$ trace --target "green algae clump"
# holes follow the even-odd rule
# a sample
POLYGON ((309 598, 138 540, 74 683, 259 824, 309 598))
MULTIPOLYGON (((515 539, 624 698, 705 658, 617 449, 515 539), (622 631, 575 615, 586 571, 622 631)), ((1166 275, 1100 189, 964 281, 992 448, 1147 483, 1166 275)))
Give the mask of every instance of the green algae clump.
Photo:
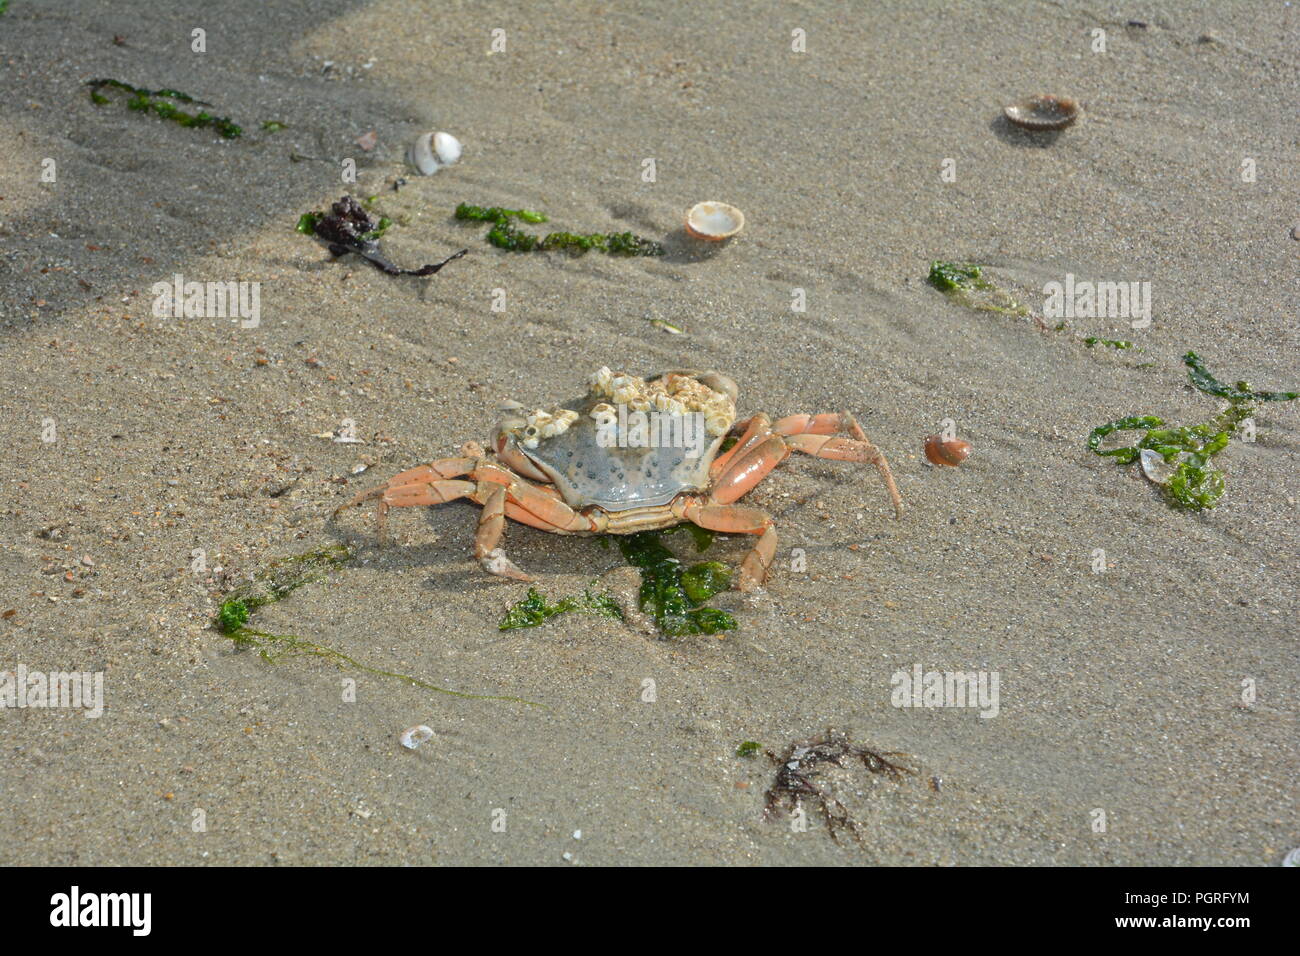
POLYGON ((243 628, 247 623, 251 615, 251 611, 245 602, 239 599, 228 599, 222 604, 218 614, 217 623, 218 629, 227 634, 232 634, 243 628))
POLYGON ((1086 447, 1098 455, 1112 457, 1125 464, 1142 460, 1145 475, 1161 485, 1171 505, 1190 510, 1212 509, 1227 490, 1224 473, 1212 463, 1212 459, 1226 448, 1241 425, 1255 413, 1258 403, 1295 400, 1300 392, 1255 391, 1245 380, 1228 386, 1218 381, 1206 368, 1196 353, 1188 351, 1184 357, 1190 383, 1205 394, 1227 398, 1229 403, 1215 418, 1195 426, 1165 427, 1163 420, 1154 416, 1130 416, 1094 428, 1087 439, 1086 447), (1117 431, 1143 431, 1142 437, 1134 445, 1101 450, 1100 445, 1105 437, 1117 431), (1167 476, 1155 477, 1147 462, 1157 467, 1169 466, 1167 476))
POLYGON ((606 595, 593 595, 586 590, 581 597, 565 597, 552 604, 535 588, 530 588, 526 597, 511 607, 498 625, 501 631, 539 626, 554 616, 574 611, 585 611, 622 620, 622 614, 613 598, 606 595))
POLYGON ((1015 316, 1025 316, 1029 314, 1029 309, 1015 301, 1013 297, 983 276, 983 269, 975 264, 962 265, 942 260, 933 260, 926 281, 953 301, 971 309, 1015 316))
POLYGON ((698 563, 683 571, 681 575, 681 585, 688 599, 696 605, 702 605, 715 595, 729 588, 732 576, 732 570, 721 562, 712 561, 698 563))
MULTIPOLYGON (((718 586, 724 577, 714 566, 722 567, 716 562, 707 562, 683 569, 681 561, 662 543, 659 532, 648 531, 620 537, 618 543, 625 559, 640 570, 642 579, 638 600, 640 609, 651 615, 660 632, 666 637, 706 634, 710 635, 736 629, 738 624, 732 615, 720 609, 701 606, 711 597, 724 588, 718 586)), ((730 571, 723 567, 726 582, 730 583, 730 571)))

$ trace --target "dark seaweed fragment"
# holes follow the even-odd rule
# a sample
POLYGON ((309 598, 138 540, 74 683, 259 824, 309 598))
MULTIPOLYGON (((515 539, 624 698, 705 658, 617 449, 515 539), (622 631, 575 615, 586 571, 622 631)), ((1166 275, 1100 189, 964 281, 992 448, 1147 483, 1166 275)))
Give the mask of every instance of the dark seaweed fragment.
POLYGON ((829 729, 824 734, 789 744, 781 756, 766 750, 766 756, 778 768, 774 782, 766 792, 764 815, 769 821, 779 812, 789 815, 797 811, 807 799, 823 816, 830 836, 838 844, 840 831, 847 830, 859 844, 863 843, 860 824, 832 791, 819 780, 822 765, 829 763, 842 768, 846 760, 852 763, 860 762, 870 773, 883 774, 897 783, 917 771, 889 759, 910 756, 899 752, 881 752, 854 744, 846 734, 829 729))
POLYGON ((298 222, 297 230, 325 241, 331 254, 337 257, 350 252, 361 256, 387 275, 429 276, 436 273, 448 263, 467 254, 466 248, 437 263, 425 265, 417 269, 401 269, 380 253, 377 242, 391 223, 388 219, 372 217, 354 197, 346 196, 333 203, 328 213, 315 212, 304 214, 298 222))

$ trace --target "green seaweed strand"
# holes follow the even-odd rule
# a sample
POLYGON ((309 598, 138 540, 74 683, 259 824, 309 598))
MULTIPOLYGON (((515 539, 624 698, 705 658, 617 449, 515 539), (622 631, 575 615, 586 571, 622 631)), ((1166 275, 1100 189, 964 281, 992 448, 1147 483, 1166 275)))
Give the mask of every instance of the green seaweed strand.
POLYGON ((661 243, 635 235, 629 231, 616 234, 553 232, 541 237, 525 233, 517 227, 512 220, 516 219, 535 224, 549 221, 544 214, 523 209, 513 210, 500 207, 483 207, 461 202, 454 211, 454 218, 463 221, 479 221, 493 223, 485 238, 489 243, 506 251, 523 252, 563 250, 573 255, 581 255, 593 249, 617 256, 660 256, 665 253, 661 243))
POLYGON ((320 578, 330 571, 342 567, 352 558, 354 552, 348 545, 336 544, 275 561, 254 576, 252 580, 229 594, 220 607, 213 625, 239 648, 256 648, 263 660, 272 664, 282 657, 309 656, 325 659, 340 668, 351 667, 370 674, 401 680, 416 687, 466 699, 508 701, 546 709, 542 704, 516 697, 472 694, 441 687, 408 675, 372 667, 329 647, 292 635, 276 635, 247 627, 254 610, 281 600, 294 591, 320 578))
POLYGON ((1292 391, 1282 392, 1260 391, 1253 390, 1247 381, 1239 381, 1232 387, 1227 386, 1218 381, 1206 368, 1196 353, 1190 351, 1185 354, 1183 361, 1188 367, 1189 380, 1198 389, 1209 394, 1227 398, 1232 402, 1246 401, 1265 402, 1290 401, 1300 397, 1300 392, 1292 391))
POLYGON ((545 709, 544 705, 518 697, 494 695, 483 695, 457 691, 435 685, 412 676, 368 666, 347 655, 326 646, 291 635, 276 635, 245 627, 227 634, 237 647, 256 649, 264 662, 275 663, 284 657, 303 656, 321 658, 342 669, 351 668, 370 674, 399 680, 419 688, 465 699, 512 702, 545 709))
POLYGON ((153 90, 136 87, 114 79, 104 78, 88 81, 91 99, 96 105, 104 105, 112 102, 102 91, 108 89, 114 89, 130 94, 125 106, 129 109, 140 112, 151 112, 163 119, 173 121, 184 127, 191 128, 212 127, 222 138, 233 139, 242 135, 242 128, 227 118, 215 116, 202 109, 195 113, 188 113, 176 107, 170 100, 201 106, 209 105, 177 90, 168 88, 153 90))
POLYGON ((486 207, 476 206, 466 203, 460 203, 456 208, 454 215, 457 220, 480 221, 485 221, 497 223, 507 222, 510 218, 517 218, 530 223, 540 223, 548 221, 544 214, 527 210, 512 210, 501 207, 486 207))
POLYGON ((1116 457, 1121 463, 1130 463, 1139 459, 1140 451, 1137 446, 1122 447, 1103 451, 1099 448, 1101 441, 1109 435, 1117 431, 1158 428, 1163 424, 1162 420, 1154 416, 1131 416, 1107 423, 1093 429, 1087 440, 1087 448, 1102 456, 1116 457))

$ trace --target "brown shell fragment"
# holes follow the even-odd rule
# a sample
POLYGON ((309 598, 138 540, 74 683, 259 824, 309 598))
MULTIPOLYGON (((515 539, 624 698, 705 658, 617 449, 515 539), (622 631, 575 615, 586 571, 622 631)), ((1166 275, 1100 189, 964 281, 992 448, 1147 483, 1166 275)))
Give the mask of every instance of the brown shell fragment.
POLYGON ((1048 94, 1039 94, 1014 102, 1004 108, 1004 114, 1010 122, 1023 128, 1038 131, 1063 129, 1071 125, 1078 118, 1080 107, 1077 101, 1068 97, 1060 97, 1048 94))
POLYGON ((971 453, 972 447, 969 442, 958 439, 945 440, 937 435, 930 435, 925 442, 925 456, 932 464, 953 467, 960 465, 971 453))

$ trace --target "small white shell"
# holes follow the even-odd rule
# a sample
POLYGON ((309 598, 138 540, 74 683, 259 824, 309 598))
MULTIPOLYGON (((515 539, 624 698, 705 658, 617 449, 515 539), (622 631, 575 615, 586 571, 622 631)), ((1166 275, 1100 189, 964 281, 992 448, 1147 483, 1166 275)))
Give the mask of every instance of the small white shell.
POLYGON ((434 736, 433 730, 425 725, 417 725, 402 732, 399 736, 399 741, 403 747, 414 750, 434 736))
POLYGON ((1165 461, 1160 453, 1152 449, 1143 449, 1140 453, 1140 461, 1143 472, 1148 479, 1155 483, 1162 485, 1167 485, 1172 477, 1177 465, 1177 461, 1171 463, 1165 461))
POLYGON ((445 166, 451 165, 458 161, 462 152, 461 143, 451 134, 443 132, 430 132, 419 137, 407 151, 407 160, 423 175, 432 175, 445 166))
POLYGON ((744 214, 737 208, 725 203, 714 201, 707 201, 696 204, 688 211, 686 219, 686 230, 692 236, 699 239, 711 241, 719 241, 727 239, 737 234, 743 229, 745 222, 744 214))

